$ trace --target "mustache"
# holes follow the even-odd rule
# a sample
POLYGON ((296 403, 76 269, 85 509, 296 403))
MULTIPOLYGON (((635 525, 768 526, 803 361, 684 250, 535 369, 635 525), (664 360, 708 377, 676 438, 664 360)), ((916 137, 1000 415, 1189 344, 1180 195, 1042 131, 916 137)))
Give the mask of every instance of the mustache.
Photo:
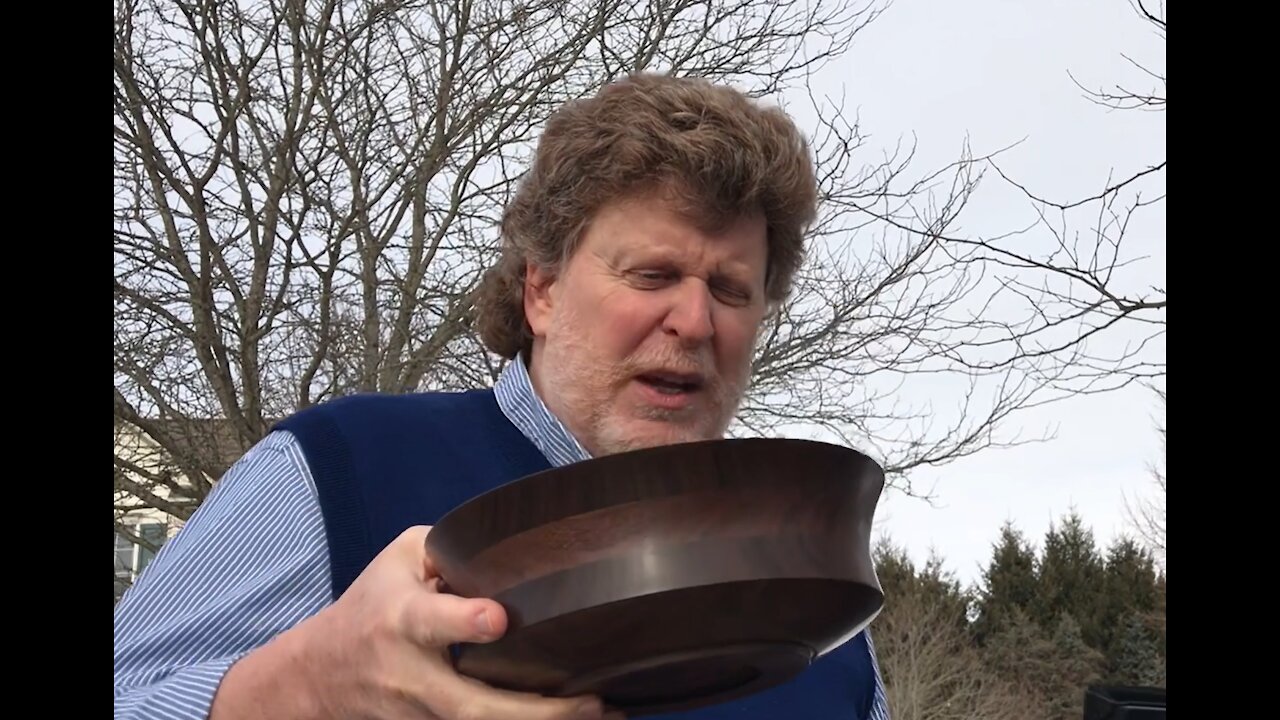
POLYGON ((666 371, 701 376, 707 385, 720 383, 721 379, 715 363, 709 353, 704 351, 686 351, 669 347, 659 351, 651 351, 627 359, 619 369, 625 379, 649 372, 666 371))
POLYGON ((702 391, 708 394, 718 404, 735 404, 740 400, 748 382, 749 367, 742 378, 727 377, 721 373, 709 349, 688 350, 677 346, 665 346, 643 351, 627 359, 619 366, 616 380, 620 383, 625 383, 639 375, 663 371, 699 376, 702 381, 702 391))

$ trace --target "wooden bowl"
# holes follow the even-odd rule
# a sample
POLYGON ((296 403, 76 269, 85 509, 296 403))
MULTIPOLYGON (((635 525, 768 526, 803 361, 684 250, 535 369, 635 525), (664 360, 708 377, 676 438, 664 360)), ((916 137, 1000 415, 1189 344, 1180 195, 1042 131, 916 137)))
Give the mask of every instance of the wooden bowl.
POLYGON ((734 439, 672 445, 602 457, 530 475, 477 497, 449 512, 430 531, 426 545, 449 593, 495 599, 508 611, 508 631, 499 641, 455 647, 457 671, 497 687, 554 696, 595 694, 632 717, 715 704, 757 692, 791 679, 817 658, 863 630, 880 610, 883 597, 870 557, 870 530, 884 479, 882 468, 864 454, 831 444, 789 439, 734 439))

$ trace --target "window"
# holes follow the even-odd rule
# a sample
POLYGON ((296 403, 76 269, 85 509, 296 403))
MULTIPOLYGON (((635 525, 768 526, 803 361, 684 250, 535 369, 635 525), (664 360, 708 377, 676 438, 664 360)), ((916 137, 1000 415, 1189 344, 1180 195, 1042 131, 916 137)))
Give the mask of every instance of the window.
MULTIPOLYGON (((117 532, 115 536, 115 599, 119 600, 123 593, 142 572, 155 555, 155 551, 133 542, 130 536, 117 532)), ((167 539, 167 527, 165 523, 149 522, 130 526, 130 530, 147 542, 158 548, 167 539)))

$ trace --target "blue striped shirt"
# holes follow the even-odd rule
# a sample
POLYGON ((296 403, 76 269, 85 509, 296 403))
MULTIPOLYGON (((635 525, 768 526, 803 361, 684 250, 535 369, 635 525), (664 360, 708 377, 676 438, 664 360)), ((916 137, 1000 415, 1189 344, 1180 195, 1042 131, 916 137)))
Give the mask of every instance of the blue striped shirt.
MULTIPOLYGON (((119 720, 207 718, 213 696, 224 674, 237 660, 332 602, 326 534, 315 485, 302 451, 290 433, 275 431, 247 452, 228 471, 182 530, 167 542, 115 608, 115 717, 119 720)), ((587 459, 591 456, 537 397, 522 360, 511 361, 494 386, 496 399, 503 413, 556 467, 587 459)), ((876 701, 870 720, 889 720, 878 668, 876 701)))

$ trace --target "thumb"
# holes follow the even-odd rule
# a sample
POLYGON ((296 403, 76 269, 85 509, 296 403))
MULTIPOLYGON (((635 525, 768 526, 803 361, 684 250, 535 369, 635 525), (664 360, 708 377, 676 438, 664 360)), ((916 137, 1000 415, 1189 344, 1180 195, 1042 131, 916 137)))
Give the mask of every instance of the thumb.
POLYGON ((458 643, 479 643, 490 642, 502 636, 507 630, 507 615, 501 604, 486 598, 464 598, 439 591, 437 587, 438 581, 425 583, 420 592, 415 592, 405 611, 405 633, 412 642, 424 647, 439 648, 458 643))

